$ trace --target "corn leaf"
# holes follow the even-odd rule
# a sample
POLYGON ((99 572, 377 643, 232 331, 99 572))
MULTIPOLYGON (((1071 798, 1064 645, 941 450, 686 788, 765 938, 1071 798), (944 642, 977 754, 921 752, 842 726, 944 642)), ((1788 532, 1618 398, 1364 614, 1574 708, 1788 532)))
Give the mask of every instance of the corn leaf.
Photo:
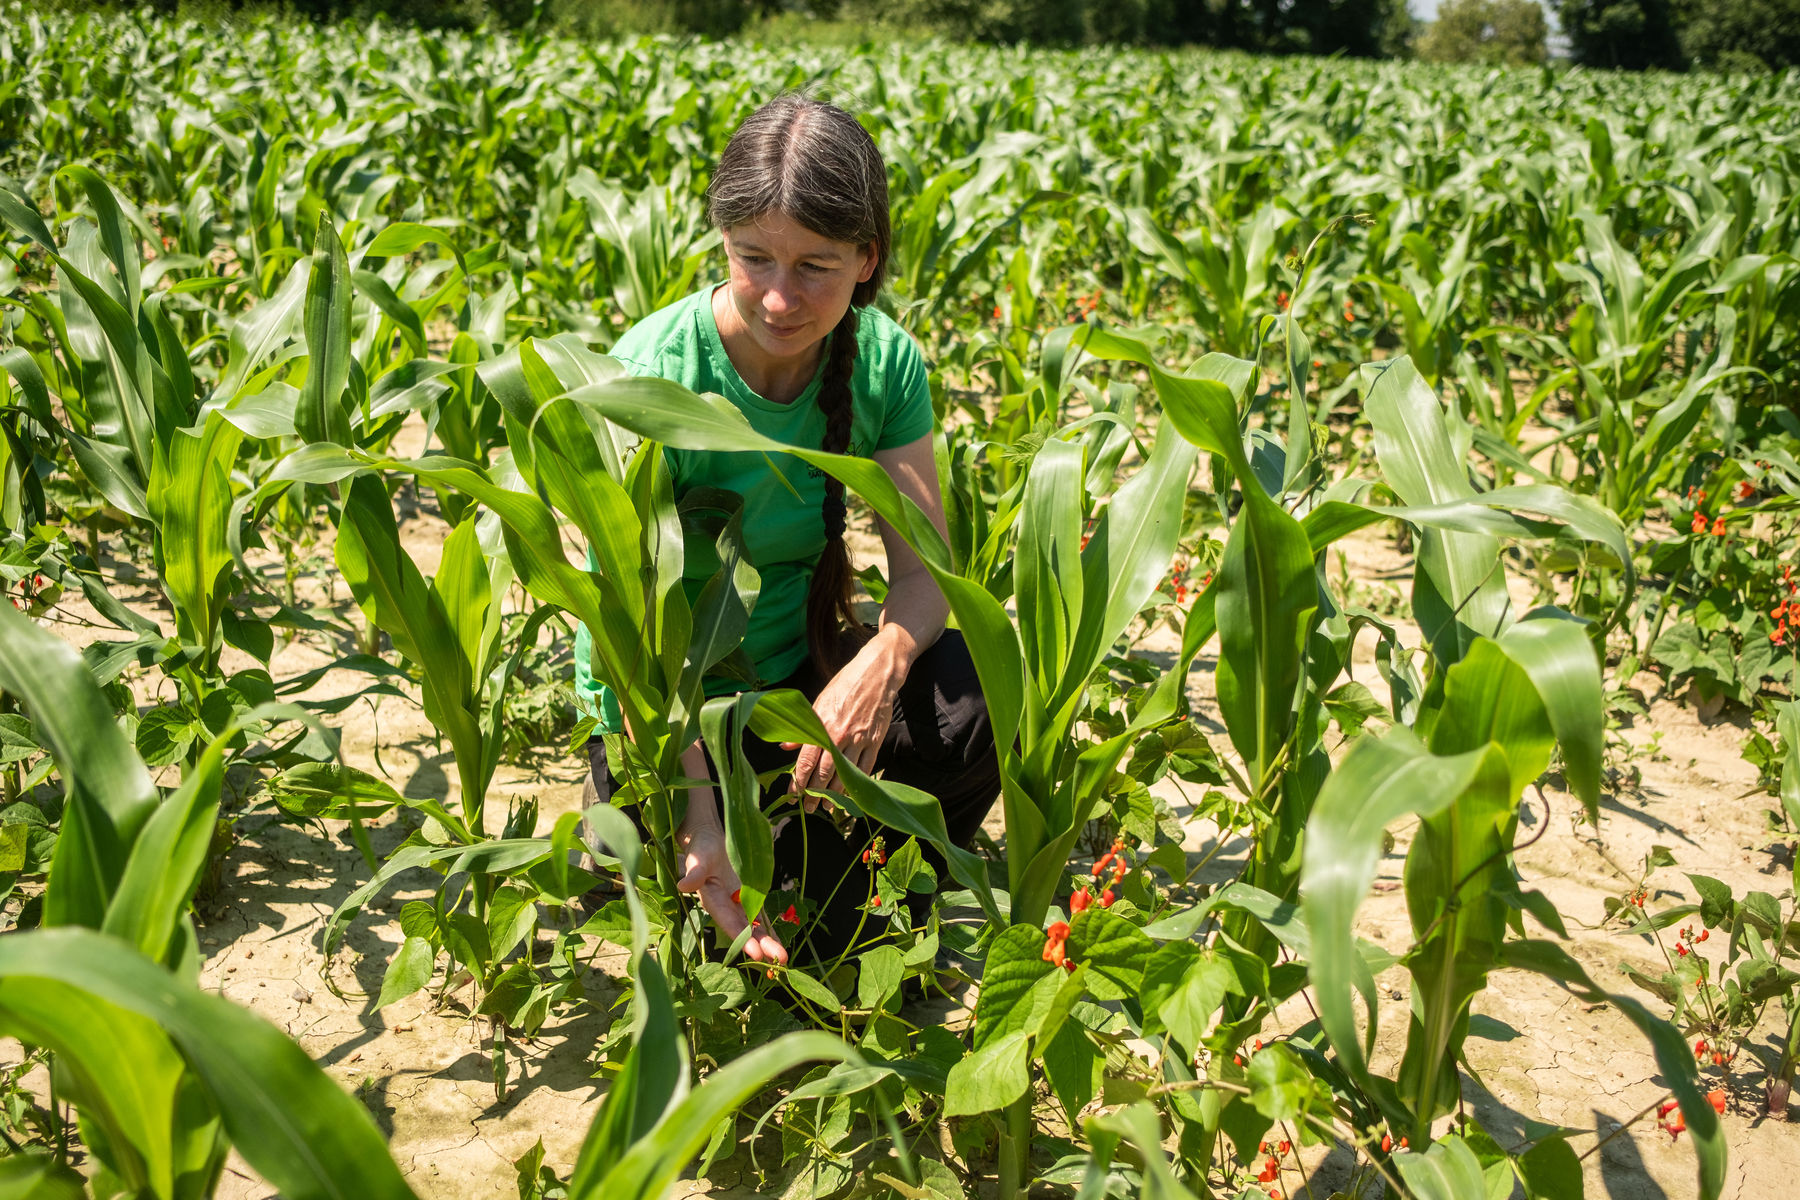
MULTIPOLYGON (((106 1027, 81 1021, 76 1006, 84 996, 100 1000, 153 1022, 169 1037, 210 1095, 227 1135, 248 1164, 291 1200, 408 1200, 412 1197, 366 1109, 343 1092, 280 1030, 224 999, 180 982, 119 940, 90 930, 58 929, 17 934, 0 940, 0 1012, 5 1012, 11 988, 57 989, 67 1004, 66 1018, 38 1032, 69 1046, 82 1045, 106 1027)), ((58 1014, 54 1005, 39 1008, 46 1020, 58 1014)))

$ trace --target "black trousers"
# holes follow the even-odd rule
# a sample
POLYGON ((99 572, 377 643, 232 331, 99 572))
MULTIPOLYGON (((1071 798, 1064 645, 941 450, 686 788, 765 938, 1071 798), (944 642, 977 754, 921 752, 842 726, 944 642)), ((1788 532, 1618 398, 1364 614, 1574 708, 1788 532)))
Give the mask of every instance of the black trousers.
MULTIPOLYGON (((947 631, 917 659, 899 691, 892 720, 872 772, 935 796, 942 806, 947 830, 954 844, 967 847, 980 828, 1000 791, 998 758, 988 712, 971 657, 960 631, 947 631)), ((860 816, 845 823, 822 812, 803 814, 799 805, 784 802, 791 775, 785 772, 771 782, 763 798, 774 822, 774 893, 790 892, 810 902, 808 919, 797 925, 775 921, 782 911, 772 904, 766 915, 797 965, 831 961, 880 928, 865 910, 873 867, 863 861, 863 852, 880 836, 891 854, 906 837, 860 816)), ((589 740, 590 775, 584 795, 584 807, 608 802, 617 785, 601 738, 589 740)), ((746 731, 743 751, 758 775, 791 765, 797 755, 746 731)), ((776 688, 795 688, 813 700, 828 682, 809 660, 776 688)), ((921 848, 943 888, 954 888, 940 851, 921 842, 921 848)), ((928 908, 928 897, 912 896, 908 904, 917 919, 928 908)), ((626 810, 643 831, 637 807, 626 810)))

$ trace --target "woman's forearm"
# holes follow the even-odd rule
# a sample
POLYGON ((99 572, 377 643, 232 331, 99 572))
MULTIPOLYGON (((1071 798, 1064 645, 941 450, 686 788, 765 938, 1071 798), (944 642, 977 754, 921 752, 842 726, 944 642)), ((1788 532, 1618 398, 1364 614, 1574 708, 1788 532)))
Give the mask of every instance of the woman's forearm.
MULTIPOLYGON (((697 896, 702 907, 716 921, 725 944, 741 944, 745 953, 751 960, 784 964, 789 960, 785 947, 763 919, 752 926, 740 901, 740 879, 732 866, 713 787, 709 784, 690 788, 685 815, 675 836, 680 873, 676 886, 679 891, 697 896)), ((684 750, 681 761, 684 774, 693 781, 710 779, 704 753, 698 742, 684 750)))
MULTIPOLYGON (((690 788, 684 817, 677 831, 678 844, 684 843, 697 834, 705 832, 718 832, 722 827, 714 791, 710 785, 690 788)), ((709 778, 707 761, 700 745, 697 741, 683 752, 681 761, 683 773, 689 778, 697 780, 709 778)))
POLYGON ((918 657, 935 642, 945 629, 949 610, 941 591, 928 571, 919 569, 900 576, 893 580, 882 608, 878 631, 873 642, 883 644, 898 675, 903 679, 918 657))
MULTIPOLYGON (((878 633, 868 648, 884 656, 895 673, 889 678, 893 687, 905 677, 920 654, 933 645, 945 629, 950 607, 931 573, 904 538, 883 520, 879 526, 891 573, 889 591, 883 603, 878 633)), ((906 445, 876 452, 874 457, 904 497, 911 500, 935 528, 940 538, 949 539, 939 486, 932 435, 925 435, 906 445)))

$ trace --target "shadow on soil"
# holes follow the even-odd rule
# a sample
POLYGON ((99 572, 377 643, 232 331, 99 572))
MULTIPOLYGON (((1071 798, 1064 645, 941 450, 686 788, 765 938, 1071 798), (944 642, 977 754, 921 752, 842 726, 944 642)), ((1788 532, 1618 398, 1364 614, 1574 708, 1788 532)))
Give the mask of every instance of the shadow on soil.
MULTIPOLYGON (((1600 1151, 1600 1172, 1609 1200, 1668 1200, 1667 1193, 1651 1177, 1640 1153, 1633 1132, 1626 1131, 1613 1138, 1600 1151)), ((1596 1109, 1594 1113, 1596 1127, 1610 1132, 1622 1122, 1620 1118, 1596 1109)))
MULTIPOLYGON (((240 941, 258 948, 297 939, 305 942, 306 958, 340 990, 341 1018, 357 1026, 316 1056, 324 1068, 348 1064, 390 1032, 386 1020, 372 1007, 399 939, 398 912, 406 901, 428 896, 436 878, 424 870, 402 874, 348 922, 340 947, 329 963, 319 963, 324 933, 334 911, 371 876, 368 865, 351 843, 348 828, 331 832, 296 823, 262 810, 242 817, 216 894, 203 906, 201 935, 229 946, 240 941)), ((615 1018, 606 1008, 606 974, 595 967, 586 983, 589 998, 566 1019, 556 1020, 535 1038, 508 1041, 506 1097, 487 1103, 480 1116, 498 1116, 542 1088, 567 1095, 585 1105, 606 1090, 589 1065, 596 1046, 615 1018)), ((492 1087, 491 1037, 485 1018, 470 1017, 466 987, 448 995, 436 1015, 465 1018, 467 1051, 448 1063, 428 1068, 409 1068, 402 1063, 389 1074, 367 1076, 355 1089, 386 1135, 392 1136, 396 1103, 408 1098, 407 1080, 425 1077, 492 1087)), ((408 813, 367 830, 377 862, 384 860, 419 822, 408 813)), ((423 759, 405 794, 443 794, 442 786, 419 782, 433 773, 437 759, 423 759)))

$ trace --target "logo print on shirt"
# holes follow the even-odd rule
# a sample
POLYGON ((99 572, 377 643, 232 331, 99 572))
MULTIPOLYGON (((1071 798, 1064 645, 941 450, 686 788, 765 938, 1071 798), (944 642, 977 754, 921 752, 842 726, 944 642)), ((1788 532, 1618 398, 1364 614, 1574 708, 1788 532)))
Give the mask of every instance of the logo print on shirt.
MULTIPOLYGON (((850 457, 866 457, 860 443, 853 440, 849 445, 844 453, 850 457)), ((824 470, 816 466, 809 466, 808 471, 809 478, 822 478, 825 474, 824 470)))

